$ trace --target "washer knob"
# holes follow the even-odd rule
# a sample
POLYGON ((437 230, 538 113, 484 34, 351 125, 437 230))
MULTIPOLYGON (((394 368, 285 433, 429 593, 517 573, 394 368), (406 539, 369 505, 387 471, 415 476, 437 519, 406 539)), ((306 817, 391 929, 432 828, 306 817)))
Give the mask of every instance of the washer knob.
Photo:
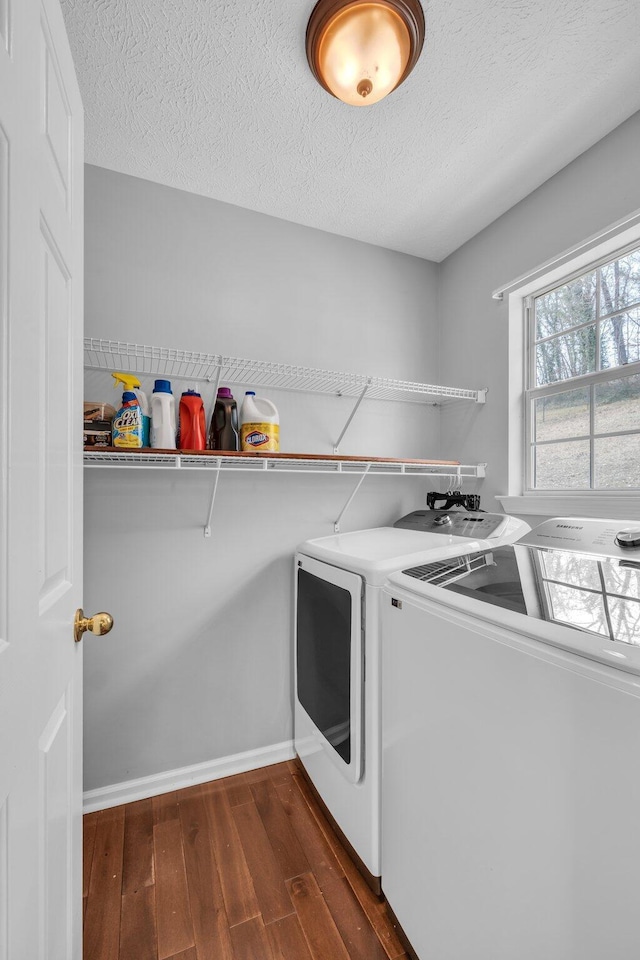
POLYGON ((640 547, 640 528, 632 528, 620 531, 619 531, 615 538, 615 542, 622 547, 640 547))
MULTIPOLYGON (((434 519, 434 526, 436 525, 441 526, 439 525, 451 524, 451 519, 449 515, 445 514, 438 517, 434 519)), ((640 537, 640 532, 639 535, 640 537)))

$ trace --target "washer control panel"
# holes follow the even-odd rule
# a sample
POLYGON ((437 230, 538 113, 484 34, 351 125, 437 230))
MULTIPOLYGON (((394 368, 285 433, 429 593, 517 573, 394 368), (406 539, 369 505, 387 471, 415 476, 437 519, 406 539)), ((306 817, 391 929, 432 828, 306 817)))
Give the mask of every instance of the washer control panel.
POLYGON ((614 559, 621 558, 640 560, 640 524, 630 524, 624 525, 624 521, 586 518, 555 518, 544 522, 523 537, 517 542, 528 546, 598 555, 614 559))

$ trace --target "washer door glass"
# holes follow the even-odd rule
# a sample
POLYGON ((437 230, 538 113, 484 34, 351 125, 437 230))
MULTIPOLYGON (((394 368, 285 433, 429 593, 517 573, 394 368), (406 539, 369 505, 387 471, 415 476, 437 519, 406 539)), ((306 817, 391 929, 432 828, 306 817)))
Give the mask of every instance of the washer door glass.
POLYGON ((362 582, 359 576, 326 565, 312 564, 305 558, 304 565, 316 568, 314 572, 298 567, 296 633, 296 687, 298 700, 328 745, 350 770, 350 779, 357 780, 360 776, 362 653, 360 614, 362 582))

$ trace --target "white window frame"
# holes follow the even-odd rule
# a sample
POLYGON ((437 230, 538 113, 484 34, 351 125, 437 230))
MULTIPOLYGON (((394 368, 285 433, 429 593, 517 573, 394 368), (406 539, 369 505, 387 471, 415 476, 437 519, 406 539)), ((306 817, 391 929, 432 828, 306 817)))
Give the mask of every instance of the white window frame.
MULTIPOLYGON (((527 427, 528 406, 525 391, 528 354, 525 309, 530 298, 584 273, 604 262, 615 258, 618 253, 640 245, 640 210, 547 262, 530 273, 504 285, 493 293, 494 298, 508 302, 509 344, 508 457, 508 492, 497 497, 506 513, 539 516, 558 516, 609 517, 613 519, 640 520, 640 493, 636 491, 575 490, 571 492, 528 489, 528 453, 529 431, 527 427)), ((580 377, 563 382, 567 390, 581 385, 580 377)), ((605 378, 611 378, 613 372, 606 371, 605 378)), ((629 366, 619 370, 629 371, 629 366)))

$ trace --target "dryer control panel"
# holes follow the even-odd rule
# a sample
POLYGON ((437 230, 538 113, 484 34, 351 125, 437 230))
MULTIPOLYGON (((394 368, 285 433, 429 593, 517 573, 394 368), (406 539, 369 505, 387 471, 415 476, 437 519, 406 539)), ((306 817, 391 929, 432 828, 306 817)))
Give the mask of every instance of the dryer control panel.
POLYGON ((488 539, 501 536, 510 518, 504 515, 477 511, 455 510, 437 510, 429 509, 415 511, 403 517, 394 523, 394 527, 432 533, 441 533, 451 536, 464 537, 472 539, 488 539))

